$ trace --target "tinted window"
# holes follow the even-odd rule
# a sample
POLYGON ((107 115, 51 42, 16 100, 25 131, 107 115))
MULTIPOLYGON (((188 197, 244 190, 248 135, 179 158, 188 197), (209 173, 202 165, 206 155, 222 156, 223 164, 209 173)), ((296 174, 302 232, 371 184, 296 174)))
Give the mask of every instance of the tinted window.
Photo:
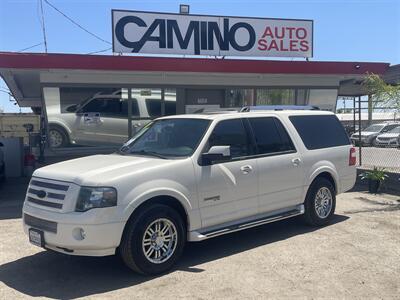
MULTIPOLYGON (((82 108, 82 112, 97 112, 104 116, 117 117, 121 117, 128 118, 128 105, 127 100, 117 99, 98 98, 92 100, 83 107, 82 108)), ((132 99, 132 116, 139 116, 139 111, 138 104, 136 99, 132 99)))
POLYGON ((96 112, 104 114, 119 115, 123 114, 122 113, 122 104, 120 100, 121 99, 114 99, 99 98, 91 100, 87 105, 85 105, 82 109, 83 112, 96 112))
POLYGON ((146 105, 149 116, 153 118, 156 118, 161 116, 161 100, 157 99, 146 99, 146 105))
POLYGON ((295 150, 293 144, 285 129, 279 120, 275 118, 269 117, 267 118, 250 118, 248 119, 252 128, 257 147, 257 154, 264 154, 295 150))
POLYGON ((291 116, 289 117, 303 141, 308 150, 332 147, 346 145, 350 144, 349 139, 343 127, 335 115, 311 115, 309 116, 291 116))
MULTIPOLYGON (((146 105, 148 112, 149 116, 153 118, 157 118, 161 116, 161 103, 162 103, 160 99, 146 99, 146 105)), ((176 101, 166 101, 164 102, 165 108, 165 114, 163 114, 167 116, 170 115, 175 115, 176 113, 176 101)))
POLYGON ((175 115, 176 113, 176 101, 165 101, 165 114, 166 116, 171 115, 175 115))
POLYGON ((387 132, 399 126, 400 125, 394 124, 392 125, 388 125, 381 131, 383 132, 387 132))
POLYGON ((221 146, 223 145, 231 147, 231 154, 232 158, 238 157, 247 156, 252 154, 250 148, 251 148, 249 143, 247 134, 244 127, 241 119, 235 119, 233 120, 228 120, 219 122, 214 129, 209 139, 208 148, 215 146, 221 146))

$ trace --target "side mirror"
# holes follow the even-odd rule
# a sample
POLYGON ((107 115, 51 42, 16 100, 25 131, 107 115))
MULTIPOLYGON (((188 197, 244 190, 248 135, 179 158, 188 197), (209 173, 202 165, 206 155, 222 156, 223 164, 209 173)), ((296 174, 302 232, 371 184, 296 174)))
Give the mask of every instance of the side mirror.
POLYGON ((231 158, 230 147, 231 146, 212 146, 207 153, 203 153, 201 157, 201 164, 204 165, 211 165, 211 164, 229 160, 231 158))

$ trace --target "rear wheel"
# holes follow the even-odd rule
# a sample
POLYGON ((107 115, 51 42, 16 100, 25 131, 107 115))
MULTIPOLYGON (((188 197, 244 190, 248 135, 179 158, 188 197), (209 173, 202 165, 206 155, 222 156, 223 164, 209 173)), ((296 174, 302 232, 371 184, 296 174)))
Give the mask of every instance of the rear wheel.
POLYGON ((303 216, 306 223, 313 226, 322 226, 328 224, 332 218, 335 210, 336 202, 335 188, 329 180, 325 178, 317 178, 311 185, 307 194, 306 199, 304 204, 305 208, 305 212, 303 216))
POLYGON ((178 212, 166 205, 156 204, 141 212, 129 221, 123 235, 120 247, 120 254, 125 264, 134 271, 144 274, 151 275, 163 273, 171 268, 175 263, 181 254, 185 243, 185 226, 178 212))

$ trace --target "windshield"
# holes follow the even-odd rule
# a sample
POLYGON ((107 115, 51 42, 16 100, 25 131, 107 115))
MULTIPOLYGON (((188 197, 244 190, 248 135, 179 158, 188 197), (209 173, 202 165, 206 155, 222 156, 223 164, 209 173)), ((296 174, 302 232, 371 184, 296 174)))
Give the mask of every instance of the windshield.
POLYGON ((372 125, 368 127, 363 130, 363 131, 370 132, 380 132, 381 130, 385 125, 372 125))
POLYGON ((155 156, 160 158, 177 157, 186 157, 191 155, 196 149, 210 122, 209 120, 201 119, 166 119, 162 120, 157 120, 148 124, 140 131, 120 149, 120 154, 134 154, 155 156))
POLYGON ((387 132, 390 133, 396 133, 396 134, 400 133, 400 126, 399 126, 387 132))

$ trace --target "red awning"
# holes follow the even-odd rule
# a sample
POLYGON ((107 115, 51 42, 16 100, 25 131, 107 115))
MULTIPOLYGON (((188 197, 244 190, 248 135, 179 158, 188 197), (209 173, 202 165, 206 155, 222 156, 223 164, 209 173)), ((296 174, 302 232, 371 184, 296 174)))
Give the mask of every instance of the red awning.
POLYGON ((90 70, 121 71, 185 72, 240 73, 281 74, 357 74, 359 75, 367 73, 383 74, 389 67, 389 63, 359 62, 333 62, 311 61, 289 61, 220 59, 188 58, 148 57, 127 56, 62 54, 26 53, 0 52, 0 68, 23 69, 67 69, 90 70))

